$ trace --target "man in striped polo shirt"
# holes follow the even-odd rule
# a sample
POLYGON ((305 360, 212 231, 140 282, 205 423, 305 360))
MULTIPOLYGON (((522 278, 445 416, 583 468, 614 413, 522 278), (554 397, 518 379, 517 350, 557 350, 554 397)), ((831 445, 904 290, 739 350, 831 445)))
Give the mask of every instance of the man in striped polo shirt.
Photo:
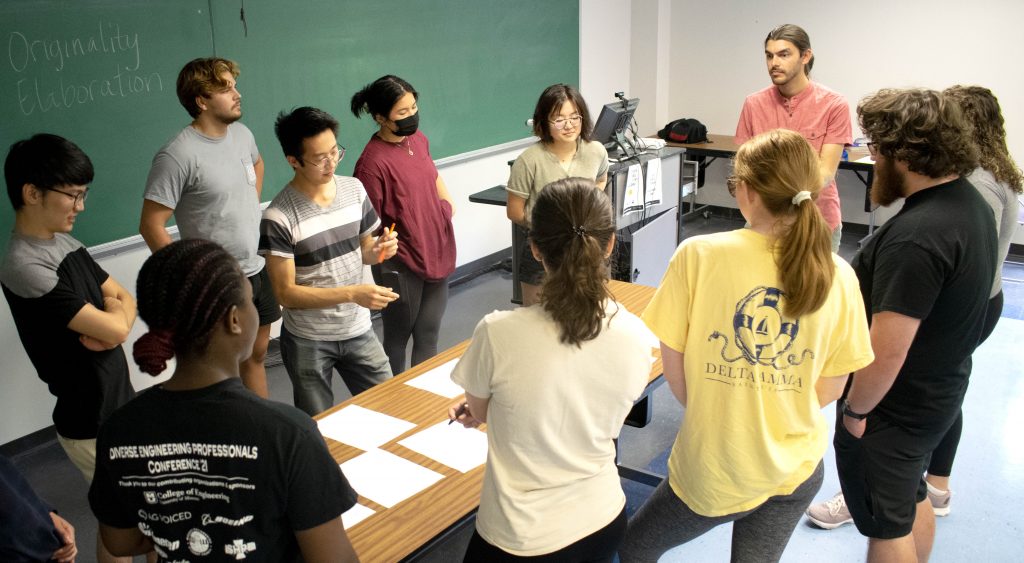
POLYGON ((381 223, 358 179, 333 174, 345 151, 337 142, 338 122, 329 114, 316 108, 304 107, 278 116, 274 129, 295 176, 267 207, 260 225, 259 253, 266 257, 268 272, 277 299, 283 308, 283 325, 280 338, 283 361, 293 385, 294 405, 312 416, 330 408, 334 404, 331 388, 332 371, 337 370, 353 396, 392 376, 387 357, 371 326, 369 309, 381 309, 399 297, 391 288, 362 283, 364 267, 396 255, 398 238, 386 228, 378 237, 373 235, 381 223))

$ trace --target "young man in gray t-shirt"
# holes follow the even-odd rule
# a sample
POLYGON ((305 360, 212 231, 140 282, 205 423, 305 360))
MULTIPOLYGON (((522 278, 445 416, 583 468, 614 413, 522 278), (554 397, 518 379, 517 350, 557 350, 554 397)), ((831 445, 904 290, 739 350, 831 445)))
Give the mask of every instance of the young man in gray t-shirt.
POLYGON ((173 214, 182 238, 202 238, 217 242, 236 258, 253 286, 253 295, 260 317, 260 325, 252 356, 241 364, 241 377, 245 386, 266 399, 268 395, 264 363, 270 336, 270 325, 282 316, 267 277, 264 260, 257 252, 261 192, 264 166, 252 134, 241 122, 241 97, 235 84, 239 71, 234 61, 218 58, 200 58, 190 62, 180 71, 177 83, 177 96, 194 121, 172 138, 155 156, 147 182, 139 231, 153 252, 172 242, 165 226, 173 214))
MULTIPOLYGON (((87 481, 92 482, 96 459, 96 439, 99 427, 115 410, 129 401, 134 393, 122 344, 128 338, 136 317, 136 301, 130 292, 100 267, 80 242, 71 236, 78 214, 84 211, 94 172, 91 160, 77 145, 61 136, 42 133, 12 144, 4 163, 4 176, 16 220, 5 253, 0 260, 0 283, 24 349, 38 375, 56 399, 52 415, 58 443, 87 481)), ((105 563, 130 563, 130 559, 114 558, 97 535, 95 554, 83 554, 82 558, 105 563)), ((0 547, 0 559, 7 561, 4 550, 0 547)))

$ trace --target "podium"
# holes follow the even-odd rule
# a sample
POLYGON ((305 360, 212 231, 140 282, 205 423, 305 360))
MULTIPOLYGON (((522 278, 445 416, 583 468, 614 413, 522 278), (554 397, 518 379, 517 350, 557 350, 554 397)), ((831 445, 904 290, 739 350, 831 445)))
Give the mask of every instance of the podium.
POLYGON ((612 279, 657 287, 667 268, 670 259, 682 237, 682 224, 679 217, 679 208, 684 150, 667 147, 654 152, 650 152, 611 163, 607 187, 608 193, 614 203, 617 231, 616 249, 612 256, 612 279), (640 165, 642 172, 641 190, 645 187, 649 162, 655 159, 660 159, 662 195, 657 203, 648 202, 638 209, 628 210, 625 205, 627 176, 631 165, 640 165))
MULTIPOLYGON (((682 225, 679 214, 679 205, 682 186, 685 150, 674 147, 666 148, 611 162, 605 189, 613 203, 617 232, 616 248, 611 257, 613 279, 655 286, 659 284, 674 250, 682 238, 682 225), (661 159, 662 197, 658 203, 650 203, 637 210, 624 210, 626 179, 630 165, 639 164, 644 171, 643 178, 646 179, 647 163, 654 159, 661 159)), ((521 294, 518 279, 518 262, 520 250, 527 241, 512 224, 513 288, 511 302, 521 304, 521 294)), ((507 202, 504 186, 495 186, 469 196, 471 202, 493 205, 505 206, 507 202)))

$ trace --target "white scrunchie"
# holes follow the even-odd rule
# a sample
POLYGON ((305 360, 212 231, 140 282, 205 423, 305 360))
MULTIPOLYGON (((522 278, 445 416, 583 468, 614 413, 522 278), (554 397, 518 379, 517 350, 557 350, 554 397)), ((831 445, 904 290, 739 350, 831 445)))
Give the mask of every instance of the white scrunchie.
POLYGON ((794 206, 798 206, 804 201, 811 199, 811 192, 804 190, 797 192, 791 200, 791 201, 794 206))

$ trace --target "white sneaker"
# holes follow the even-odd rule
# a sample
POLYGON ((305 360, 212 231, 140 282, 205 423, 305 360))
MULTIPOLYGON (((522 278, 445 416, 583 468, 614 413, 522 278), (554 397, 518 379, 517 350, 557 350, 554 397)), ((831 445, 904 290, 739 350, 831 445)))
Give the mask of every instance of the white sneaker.
POLYGON ((854 522, 847 506, 842 492, 840 492, 827 501, 809 506, 806 512, 808 519, 818 527, 829 530, 854 522))
POLYGON ((943 491, 926 482, 927 488, 927 497, 931 504, 933 511, 936 516, 943 517, 949 515, 951 509, 950 505, 951 501, 952 491, 950 490, 943 491))

